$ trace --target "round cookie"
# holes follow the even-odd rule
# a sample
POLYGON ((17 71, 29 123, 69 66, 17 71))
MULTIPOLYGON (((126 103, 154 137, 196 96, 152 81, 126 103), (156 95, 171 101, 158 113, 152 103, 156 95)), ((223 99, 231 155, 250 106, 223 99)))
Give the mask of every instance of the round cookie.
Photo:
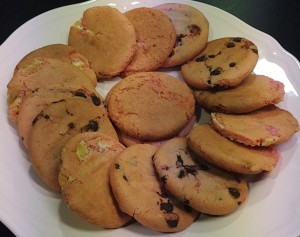
POLYGON ((125 149, 123 145, 109 136, 98 132, 86 132, 74 136, 66 143, 61 154, 61 164, 58 178, 61 189, 63 199, 71 210, 72 210, 85 220, 91 223, 96 224, 104 228, 116 228, 122 226, 131 220, 131 217, 120 211, 112 192, 109 181, 109 169, 115 158, 119 153, 125 149))
POLYGON ((132 23, 134 25, 136 32, 137 47, 137 51, 131 62, 129 64, 125 69, 123 73, 124 75, 128 75, 133 73, 147 71, 153 71, 163 65, 172 51, 175 43, 176 37, 176 32, 173 24, 167 16, 159 10, 151 8, 142 7, 140 8, 136 8, 126 12, 124 14, 132 23))
POLYGON ((155 154, 153 159, 156 170, 165 188, 177 198, 194 209, 202 213, 213 215, 223 215, 231 213, 240 207, 245 201, 248 194, 248 186, 246 181, 241 177, 235 174, 210 166, 203 162, 197 162, 195 158, 192 157, 192 153, 188 150, 186 138, 181 138, 177 137, 170 140, 162 145, 155 154))
POLYGON ((207 90, 214 88, 222 89, 239 85, 247 76, 251 74, 258 60, 258 51, 256 45, 248 39, 238 37, 232 38, 227 37, 214 40, 209 42, 204 50, 192 60, 181 66, 182 75, 187 84, 196 89, 207 90))
POLYGON ((225 90, 216 91, 194 90, 194 94, 195 98, 200 105, 201 106, 212 111, 237 114, 242 113, 247 113, 261 108, 270 104, 276 104, 283 100, 284 96, 284 84, 280 82, 266 76, 262 75, 257 75, 251 74, 237 87, 225 90))
POLYGON ((141 224, 151 229, 161 232, 177 232, 183 230, 193 223, 198 214, 197 212, 188 207, 183 204, 171 199, 162 187, 156 175, 153 165, 152 158, 156 151, 156 147, 148 144, 137 144, 127 148, 116 157, 115 161, 110 170, 110 181, 112 189, 119 206, 122 211, 135 218, 141 224))
POLYGON ((224 136, 234 141, 250 146, 268 146, 285 142, 291 138, 300 128, 298 122, 291 113, 283 109, 281 109, 273 105, 270 105, 258 110, 245 114, 233 114, 215 113, 211 113, 211 122, 214 129, 224 136))
POLYGON ((173 77, 165 73, 159 72, 144 72, 130 75, 120 81, 117 85, 113 87, 106 101, 108 113, 111 119, 118 129, 122 132, 134 138, 151 141, 165 139, 173 136, 178 133, 181 129, 185 127, 188 122, 194 114, 195 108, 195 102, 191 91, 184 82, 180 81, 173 77))
POLYGON ((232 141, 224 137, 216 131, 208 124, 200 124, 192 130, 188 138, 188 147, 199 156, 208 162, 226 170, 244 174, 256 174, 265 171, 272 171, 276 167, 279 156, 275 147, 263 148, 258 148, 248 147, 232 141))
POLYGON ((28 136, 30 129, 32 125, 32 122, 38 113, 44 109, 53 102, 57 102, 61 100, 73 97, 80 97, 85 98, 93 103, 97 106, 101 106, 104 107, 104 102, 102 97, 95 91, 84 90, 79 87, 75 86, 71 87, 65 87, 64 88, 60 87, 56 88, 57 87, 46 89, 41 89, 25 97, 21 105, 19 110, 17 127, 18 129, 19 135, 25 147, 28 148, 28 136))
POLYGON ((19 63, 16 66, 15 71, 19 70, 21 67, 25 67, 32 58, 40 57, 53 58, 58 59, 65 62, 70 63, 84 72, 90 79, 93 85, 96 86, 97 82, 97 79, 94 71, 90 68, 88 60, 82 55, 76 52, 76 51, 73 47, 63 44, 51 44, 37 49, 31 52, 21 59, 19 63))
POLYGON ((132 59, 136 51, 136 36, 135 29, 131 22, 120 12, 116 9, 108 6, 99 6, 95 7, 91 7, 84 11, 81 21, 76 22, 70 29, 68 40, 68 44, 74 48, 88 59, 90 63, 90 67, 95 71, 98 79, 110 78, 122 72, 132 59))
POLYGON ((73 66, 72 64, 64 62, 60 60, 52 58, 33 58, 28 60, 27 66, 24 66, 18 70, 14 73, 13 77, 10 81, 7 86, 7 93, 8 115, 12 122, 17 123, 19 109, 22 103, 22 101, 27 95, 33 93, 41 88, 60 87, 58 86, 64 87, 73 86, 77 85, 84 89, 95 90, 94 84, 90 81, 89 77, 80 70, 73 66))
POLYGON ((156 9, 160 10, 168 16, 174 24, 176 32, 176 42, 173 50, 163 65, 165 67, 171 67, 175 66, 180 65, 192 59, 198 55, 202 51, 206 45, 208 40, 209 28, 209 24, 206 18, 201 11, 191 6, 186 4, 176 3, 166 3, 153 7, 156 9))
POLYGON ((109 119, 105 110, 102 106, 98 106, 83 98, 75 98, 75 97, 54 102, 41 111, 35 118, 32 123, 28 138, 28 154, 33 168, 37 174, 48 187, 55 191, 60 191, 57 176, 58 178, 58 167, 60 160, 60 153, 65 143, 76 134, 91 131, 97 131, 102 132, 112 137, 117 140, 118 138, 116 133, 109 119))

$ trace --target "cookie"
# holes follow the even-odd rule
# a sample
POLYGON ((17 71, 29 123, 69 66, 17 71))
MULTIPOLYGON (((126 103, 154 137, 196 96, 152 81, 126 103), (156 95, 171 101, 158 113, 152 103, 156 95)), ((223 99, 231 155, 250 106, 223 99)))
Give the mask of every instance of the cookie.
POLYGON ((268 146, 285 142, 289 140, 300 128, 298 122, 291 113, 274 105, 270 105, 259 110, 254 111, 250 113, 237 115, 233 114, 217 113, 211 113, 211 121, 213 128, 217 130, 221 134, 231 140, 250 146, 268 146))
POLYGON ((187 139, 178 137, 170 140, 162 145, 155 154, 153 159, 156 170, 165 188, 177 198, 194 209, 202 213, 213 215, 223 215, 231 213, 239 208, 245 201, 248 194, 248 186, 246 180, 235 174, 227 172, 209 165, 202 161, 198 162, 189 150, 187 146, 187 139))
POLYGON ((216 91, 194 90, 194 94, 195 98, 200 105, 205 108, 212 111, 220 112, 237 114, 242 113, 247 113, 264 107, 270 104, 276 104, 283 100, 284 96, 284 84, 269 77, 262 75, 257 75, 251 74, 237 87, 225 90, 216 91))
POLYGON ((12 122, 16 124, 18 119, 18 112, 23 100, 27 95, 32 93, 42 88, 48 88, 56 86, 67 87, 68 85, 73 86, 77 85, 84 89, 95 90, 94 84, 90 81, 89 77, 80 70, 75 67, 69 63, 64 62, 60 60, 52 58, 33 58, 28 60, 27 66, 24 66, 14 73, 13 77, 10 81, 7 86, 7 93, 8 115, 12 122))
POLYGON ((134 138, 152 141, 159 140, 171 137, 178 133, 182 129, 184 128, 194 114, 195 108, 195 103, 192 92, 185 83, 165 73, 159 72, 142 72, 127 76, 112 88, 106 100, 108 113, 115 126, 122 132, 134 138))
POLYGON ((77 22, 72 26, 70 28, 68 40, 68 44, 74 48, 88 59, 90 63, 90 67, 94 70, 99 80, 105 78, 110 78, 122 72, 132 59, 136 51, 136 36, 135 29, 131 22, 120 12, 116 9, 108 6, 99 6, 95 7, 92 7, 85 10, 81 20, 77 22))
POLYGON ((137 47, 137 51, 131 62, 129 64, 124 70, 123 75, 127 75, 138 72, 153 71, 163 65, 172 51, 175 43, 176 37, 176 32, 173 24, 167 16, 159 10, 151 8, 142 7, 140 8, 136 8, 126 12, 124 14, 132 23, 134 25, 136 32, 137 47))
POLYGON ((137 144, 127 148, 117 156, 114 163, 111 167, 110 174, 110 181, 113 192, 121 210, 129 215, 134 217, 141 224, 151 229, 161 232, 177 232, 183 230, 193 223, 198 214, 197 212, 171 199, 162 187, 156 175, 153 165, 152 158, 156 151, 156 147, 148 144, 137 144))
POLYGON ((223 89, 239 85, 247 76, 251 74, 258 60, 258 50, 255 44, 246 38, 236 37, 234 38, 228 37, 214 40, 209 42, 204 50, 192 60, 181 66, 182 75, 187 84, 196 89, 207 90, 214 88, 223 89))
POLYGON ((85 98, 93 103, 97 106, 101 106, 104 107, 104 101, 102 97, 95 91, 85 90, 79 87, 75 86, 70 87, 55 87, 47 89, 41 89, 25 97, 20 107, 18 117, 18 121, 17 126, 19 135, 25 147, 28 148, 28 136, 30 129, 32 125, 32 122, 38 113, 44 109, 49 105, 55 102, 65 99, 73 97, 78 97, 85 98))
POLYGON ((90 79, 93 85, 96 86, 97 82, 97 80, 95 72, 91 69, 90 68, 88 60, 82 55, 76 52, 76 51, 73 47, 63 44, 50 44, 34 50, 21 59, 19 63, 16 66, 15 71, 19 70, 20 68, 25 66, 25 67, 32 58, 40 57, 53 58, 58 59, 65 62, 70 63, 84 72, 90 79))
POLYGON ((207 43, 208 39, 209 29, 209 25, 208 21, 204 15, 201 11, 189 5, 180 3, 166 3, 153 7, 159 10, 166 14, 171 20, 174 25, 176 32, 176 42, 174 47, 171 53, 168 58, 163 65, 165 67, 171 67, 175 66, 180 65, 192 59, 198 55, 205 47, 207 43))
POLYGON ((128 223, 131 217, 121 212, 111 191, 109 180, 109 169, 115 158, 125 147, 113 138, 102 133, 96 132, 86 132, 74 136, 66 143, 61 154, 61 162, 58 179, 62 194, 63 199, 71 210, 87 221, 105 228, 116 228, 128 223))
POLYGON ((232 141, 224 137, 216 131, 208 124, 202 124, 193 128, 188 138, 188 147, 199 156, 208 162, 226 170, 244 174, 256 174, 265 171, 269 172, 275 169, 279 156, 275 147, 263 148, 258 148, 248 147, 232 141))
POLYGON ((60 152, 67 141, 76 134, 91 131, 95 132, 97 131, 102 132, 112 137, 117 140, 117 135, 110 121, 104 108, 100 106, 98 106, 83 98, 70 98, 53 102, 38 114, 32 122, 32 126, 29 133, 28 140, 28 154, 33 168, 42 181, 51 189, 55 191, 60 191, 60 187, 58 183, 58 167, 60 160, 60 152))

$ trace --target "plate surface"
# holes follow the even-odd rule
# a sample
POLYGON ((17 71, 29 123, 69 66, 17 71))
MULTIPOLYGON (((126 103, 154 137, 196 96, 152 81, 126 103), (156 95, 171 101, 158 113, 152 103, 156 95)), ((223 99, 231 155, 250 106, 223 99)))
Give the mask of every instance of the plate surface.
MULTIPOLYGON (((164 236, 164 234, 154 232, 137 224, 114 230, 103 230, 86 223, 73 214, 62 201, 59 195, 53 194, 38 179, 30 166, 26 152, 23 148, 15 128, 8 120, 7 116, 6 93, 6 86, 11 77, 15 66, 22 57, 34 49, 53 43, 67 43, 67 38, 70 25, 80 18, 85 9, 97 5, 109 5, 118 9, 122 12, 141 6, 151 7, 168 1, 165 0, 142 0, 138 1, 124 0, 98 0, 59 8, 45 13, 34 18, 23 25, 12 34, 0 47, 0 110, 0 188, 0 220, 5 224, 18 236, 57 236, 82 236, 164 236)), ((245 204, 237 211, 230 215, 222 217, 210 217, 202 215, 195 223, 183 232, 167 235, 171 236, 196 236, 207 237, 224 236, 263 237, 267 236, 278 237, 300 237, 300 191, 299 187, 300 175, 300 134, 298 133, 288 142, 279 146, 281 158, 275 171, 251 183, 249 197, 245 204)), ((287 52, 270 36, 251 27, 230 14, 211 6, 197 2, 172 0, 172 2, 179 2, 189 4, 201 10, 207 18, 210 24, 210 40, 227 36, 238 36, 245 37, 253 41, 258 46, 260 58, 254 72, 258 74, 263 74, 285 83, 285 100, 278 105, 288 110, 300 121, 299 95, 300 91, 300 65, 296 58, 287 52)), ((97 87, 100 93, 105 96, 107 92, 115 81, 102 84, 97 87)), ((180 77, 179 72, 172 71, 171 74, 180 77)))

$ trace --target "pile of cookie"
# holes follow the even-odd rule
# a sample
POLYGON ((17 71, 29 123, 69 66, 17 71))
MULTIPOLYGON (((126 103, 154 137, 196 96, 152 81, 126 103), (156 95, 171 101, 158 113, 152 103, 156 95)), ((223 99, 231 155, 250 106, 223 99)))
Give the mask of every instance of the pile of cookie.
POLYGON ((67 206, 85 220, 104 228, 117 228, 129 224, 134 220, 151 229, 161 232, 177 232, 185 229, 193 223, 201 213, 216 216, 229 214, 238 209, 246 200, 249 190, 246 176, 271 171, 276 167, 279 156, 274 145, 288 141, 299 128, 299 124, 292 114, 275 106, 284 98, 284 84, 265 76, 252 74, 258 60, 258 50, 255 44, 246 38, 230 37, 208 41, 208 23, 205 17, 198 9, 182 4, 169 3, 150 8, 138 8, 122 13, 111 7, 95 7, 85 10, 81 19, 70 27, 68 45, 60 44, 48 45, 38 49, 25 56, 16 67, 12 80, 8 83, 8 116, 17 128, 21 139, 28 152, 31 165, 41 179, 51 190, 60 192, 67 206), (116 77, 124 77, 115 83, 104 99, 96 90, 96 86, 116 77), (180 65, 183 80, 179 80, 157 68, 173 68, 180 65), (211 115, 210 123, 199 124, 203 109, 211 115), (196 109, 199 104, 203 108, 201 113, 196 109))

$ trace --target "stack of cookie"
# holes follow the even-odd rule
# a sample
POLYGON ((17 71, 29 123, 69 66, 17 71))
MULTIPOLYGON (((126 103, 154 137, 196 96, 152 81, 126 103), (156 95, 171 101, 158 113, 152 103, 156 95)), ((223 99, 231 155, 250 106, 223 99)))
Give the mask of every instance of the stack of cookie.
POLYGON ((84 11, 82 18, 71 26, 69 34, 68 43, 89 60, 91 67, 96 73, 98 80, 107 79, 117 75, 126 76, 133 73, 153 71, 161 67, 171 67, 183 64, 198 54, 206 45, 208 38, 208 22, 204 15, 198 10, 188 5, 171 3, 169 4, 163 4, 153 8, 142 7, 133 9, 123 13, 111 7, 93 7, 84 11))
POLYGON ((237 37, 228 37, 214 40, 209 42, 204 50, 192 60, 182 65, 181 70, 184 80, 193 90, 194 96, 200 106, 206 109, 211 114, 211 124, 202 124, 194 128, 188 138, 188 145, 193 151, 208 162, 227 170, 234 172, 246 174, 253 174, 273 170, 277 164, 278 156, 276 149, 273 145, 288 141, 299 129, 298 121, 287 111, 274 106, 284 99, 284 84, 263 75, 256 75, 252 73, 258 59, 258 50, 254 43, 245 38, 237 37))
POLYGON ((122 13, 111 7, 95 7, 85 10, 82 17, 70 27, 68 45, 58 44, 45 46, 32 52, 23 58, 16 67, 12 80, 8 83, 8 114, 11 121, 17 126, 20 137, 28 153, 33 168, 44 183, 52 190, 60 192, 67 206, 85 220, 104 228, 117 228, 129 223, 133 219, 151 229, 161 232, 178 232, 190 226, 201 213, 216 216, 229 214, 238 209, 245 201, 249 192, 246 176, 271 171, 276 167, 278 156, 275 145, 288 141, 299 128, 299 124, 292 114, 275 106, 284 98, 284 84, 265 76, 252 74, 258 60, 258 49, 254 43, 243 37, 230 37, 208 41, 208 21, 199 10, 185 4, 169 3, 150 8, 138 8, 122 13), (95 90, 96 85, 116 76, 124 76, 109 91, 105 99, 95 90), (163 72, 154 71, 160 68, 181 66, 183 81, 163 72), (197 119, 201 116, 196 109, 196 102, 210 114, 210 123, 197 124, 197 119))

